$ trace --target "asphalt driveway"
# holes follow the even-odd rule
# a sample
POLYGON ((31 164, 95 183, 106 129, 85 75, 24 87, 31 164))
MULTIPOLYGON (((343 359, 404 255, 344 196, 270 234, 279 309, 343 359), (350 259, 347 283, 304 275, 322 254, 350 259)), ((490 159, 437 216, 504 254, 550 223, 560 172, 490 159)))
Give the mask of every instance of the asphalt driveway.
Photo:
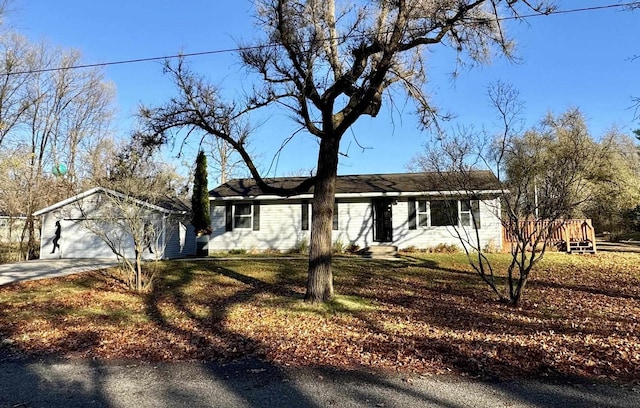
POLYGON ((117 265, 117 261, 112 259, 63 259, 53 260, 49 259, 47 260, 35 260, 17 263, 5 264, 0 264, 0 286, 15 282, 56 277, 79 273, 111 267, 117 265))

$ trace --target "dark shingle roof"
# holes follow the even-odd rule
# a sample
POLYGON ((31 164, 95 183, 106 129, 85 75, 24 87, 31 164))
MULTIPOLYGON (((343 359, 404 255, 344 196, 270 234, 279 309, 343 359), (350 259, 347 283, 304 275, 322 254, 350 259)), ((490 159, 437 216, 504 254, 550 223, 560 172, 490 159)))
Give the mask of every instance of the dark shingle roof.
MULTIPOLYGON (((336 184, 336 194, 357 193, 397 193, 450 191, 459 190, 478 191, 497 190, 502 189, 500 182, 491 171, 475 171, 467 173, 465 178, 461 173, 441 173, 433 172, 411 173, 352 175, 338 176, 336 184)), ((253 179, 235 179, 227 182, 209 192, 210 197, 214 198, 237 197, 255 197, 263 194, 253 179)), ((266 183, 275 187, 292 188, 296 186, 306 179, 305 177, 282 177, 265 179, 266 183)), ((307 193, 313 193, 312 186, 307 193)))
POLYGON ((190 212, 191 208, 190 204, 184 200, 174 197, 166 196, 156 200, 146 200, 149 202, 170 211, 179 212, 190 212))

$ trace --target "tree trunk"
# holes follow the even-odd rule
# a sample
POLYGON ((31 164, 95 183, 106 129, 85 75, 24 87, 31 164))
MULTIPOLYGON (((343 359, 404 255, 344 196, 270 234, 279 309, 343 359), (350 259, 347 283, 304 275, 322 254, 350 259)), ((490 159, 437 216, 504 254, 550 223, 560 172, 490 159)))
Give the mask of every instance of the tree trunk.
POLYGON ((142 275, 143 277, 142 270, 142 264, 141 260, 142 256, 142 251, 140 250, 136 250, 135 252, 136 264, 135 268, 136 266, 135 277, 136 275, 135 284, 135 288, 136 292, 142 292, 143 288, 142 275))
POLYGON ((35 221, 31 211, 27 216, 26 225, 28 235, 26 260, 37 259, 36 248, 37 250, 37 244, 35 236, 35 221))
POLYGON ((312 303, 327 302, 333 295, 333 280, 331 267, 332 257, 332 224, 335 195, 335 186, 337 174, 339 138, 325 136, 320 144, 312 213, 312 223, 310 245, 307 289, 305 300, 312 303))
POLYGON ((522 294, 528 281, 529 271, 521 272, 520 277, 517 282, 517 286, 514 294, 511 299, 512 305, 516 307, 519 306, 522 296, 522 294))

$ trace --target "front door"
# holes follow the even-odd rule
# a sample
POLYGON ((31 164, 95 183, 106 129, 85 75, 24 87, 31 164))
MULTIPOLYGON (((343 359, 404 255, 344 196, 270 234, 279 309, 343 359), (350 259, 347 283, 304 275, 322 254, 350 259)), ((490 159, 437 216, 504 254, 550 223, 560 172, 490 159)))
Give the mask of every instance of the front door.
POLYGON ((392 216, 392 208, 393 200, 387 198, 373 199, 373 213, 374 241, 379 242, 393 242, 392 216))

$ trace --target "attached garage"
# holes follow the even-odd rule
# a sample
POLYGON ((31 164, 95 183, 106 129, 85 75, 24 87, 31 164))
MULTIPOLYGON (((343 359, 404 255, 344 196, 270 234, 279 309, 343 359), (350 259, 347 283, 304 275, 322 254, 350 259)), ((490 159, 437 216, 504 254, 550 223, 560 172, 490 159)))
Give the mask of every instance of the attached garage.
POLYGON ((151 203, 108 189, 97 187, 38 211, 33 215, 42 217, 40 252, 40 259, 79 258, 117 258, 121 255, 132 259, 135 255, 133 235, 139 237, 144 234, 144 241, 143 259, 162 259, 177 258, 195 254, 195 234, 189 222, 189 208, 179 200, 165 200, 159 203, 151 203))

